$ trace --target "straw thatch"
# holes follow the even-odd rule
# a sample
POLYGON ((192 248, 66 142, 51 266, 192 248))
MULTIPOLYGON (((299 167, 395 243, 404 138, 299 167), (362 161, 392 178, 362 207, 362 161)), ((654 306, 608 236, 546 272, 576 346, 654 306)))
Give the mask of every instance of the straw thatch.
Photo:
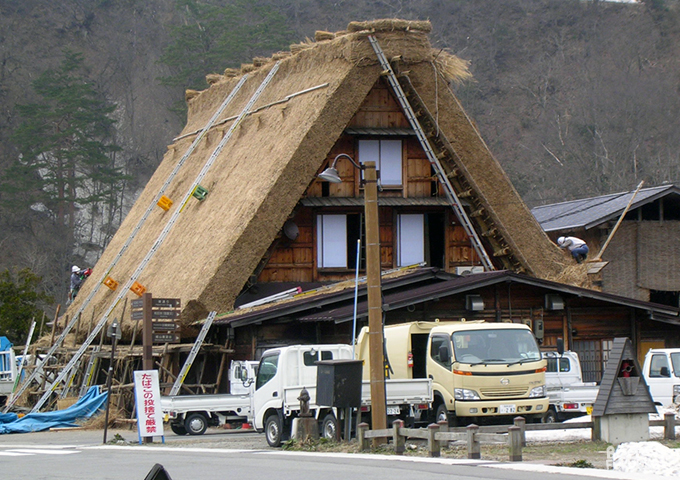
POLYGON ((368 31, 377 32, 411 31, 417 31, 426 33, 430 33, 432 29, 431 23, 428 21, 413 21, 393 19, 380 19, 378 20, 359 22, 349 22, 347 29, 350 32, 368 31))
POLYGON ((200 94, 200 92, 192 89, 187 89, 185 92, 185 101, 189 102, 190 100, 194 98, 200 94))
POLYGON ((317 42, 333 40, 335 38, 335 34, 331 32, 323 31, 316 31, 315 34, 315 41, 317 42))
POLYGON ((206 81, 208 85, 212 85, 224 80, 225 76, 218 74, 210 74, 206 75, 206 81))
MULTIPOLYGON (((469 77, 465 64, 433 50, 425 34, 430 31, 430 23, 398 20, 351 23, 347 33, 319 43, 304 42, 295 55, 279 57, 279 69, 252 109, 256 112, 245 117, 200 184, 210 192, 203 202, 191 197, 185 205, 178 205, 234 120, 219 121, 190 156, 164 194, 176 203, 169 212, 156 208, 109 275, 122 285, 131 277, 162 232, 175 208, 182 208, 182 214, 137 280, 155 297, 182 298, 183 320, 199 319, 211 310, 227 311, 309 185, 334 144, 381 75, 382 70, 366 37, 366 30, 373 31, 388 58, 400 57, 416 88, 440 123, 441 133, 449 138, 473 183, 484 193, 486 205, 516 242, 512 245, 537 272, 556 272, 548 241, 442 78, 453 80, 469 77), (289 101, 281 101, 304 90, 289 101)), ((227 75, 203 92, 188 93, 188 120, 183 132, 172 145, 94 269, 91 279, 101 276, 123 246, 150 203, 199 132, 240 79, 227 75)), ((259 68, 252 64, 240 68, 250 76, 220 118, 236 118, 274 65, 270 62, 259 68)), ((83 317, 88 319, 94 307, 99 315, 108 308, 118 293, 102 287, 86 310, 83 317)), ((68 313, 74 314, 94 286, 92 281, 86 282, 68 313)), ((122 327, 130 324, 128 308, 122 327)), ((111 315, 120 314, 120 305, 111 315)))

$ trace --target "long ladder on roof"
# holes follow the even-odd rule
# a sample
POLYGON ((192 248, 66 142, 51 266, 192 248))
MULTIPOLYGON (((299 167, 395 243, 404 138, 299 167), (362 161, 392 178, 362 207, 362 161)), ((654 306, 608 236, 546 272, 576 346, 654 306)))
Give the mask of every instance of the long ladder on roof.
POLYGON ((47 361, 61 345, 63 341, 75 324, 80 315, 97 293, 112 270, 117 264, 132 242, 167 189, 178 173, 180 169, 195 150, 205 135, 209 131, 226 108, 231 102, 248 78, 247 73, 239 81, 197 136, 166 179, 164 183, 151 202, 135 227, 115 257, 104 271, 101 277, 73 316, 73 320, 66 325, 63 331, 45 355, 43 363, 36 367, 32 373, 25 381, 17 394, 7 402, 4 412, 7 412, 13 405, 17 399, 42 370, 47 361))
POLYGON ((201 347, 217 313, 215 310, 210 313, 197 337, 193 346, 185 362, 170 391, 169 395, 172 396, 177 395, 201 347))
POLYGON ((90 333, 85 341, 57 377, 51 387, 47 389, 31 411, 36 413, 42 406, 84 353, 99 332, 107 322, 110 315, 122 298, 126 295, 128 290, 137 279, 170 232, 170 231, 200 182, 205 176, 235 131, 271 80, 279 68, 279 62, 277 62, 263 81, 213 152, 194 181, 189 188, 170 219, 142 261, 99 321, 90 333))
POLYGON ((486 271, 495 269, 491 261, 460 200, 456 194, 448 178, 434 152, 406 96, 382 50, 377 40, 372 34, 368 38, 374 50, 392 88, 411 126, 415 131, 419 141, 444 188, 448 200, 470 239, 486 271))

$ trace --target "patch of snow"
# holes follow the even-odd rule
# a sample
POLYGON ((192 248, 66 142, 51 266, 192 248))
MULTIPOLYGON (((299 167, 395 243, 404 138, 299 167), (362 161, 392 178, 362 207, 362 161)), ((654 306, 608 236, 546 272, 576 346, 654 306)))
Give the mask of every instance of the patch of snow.
MULTIPOLYGON (((671 478, 680 478, 680 449, 671 449, 655 441, 646 442, 630 442, 620 444, 613 455, 613 471, 642 474, 640 478, 649 478, 653 475, 671 478)), ((591 439, 591 428, 583 429, 566 429, 543 431, 525 431, 526 439, 530 442, 570 442, 591 439)), ((666 408, 658 407, 659 414, 649 414, 650 420, 661 420, 665 413, 675 413, 678 419, 678 411, 674 408, 666 408)), ((650 439, 663 439, 664 427, 650 427, 650 439)), ((565 421, 564 423, 592 421, 590 416, 584 416, 565 421)))
POLYGON ((677 478, 680 477, 680 453, 675 449, 671 449, 657 442, 633 442, 620 444, 613 455, 613 468, 615 471, 645 474, 654 474, 677 478))

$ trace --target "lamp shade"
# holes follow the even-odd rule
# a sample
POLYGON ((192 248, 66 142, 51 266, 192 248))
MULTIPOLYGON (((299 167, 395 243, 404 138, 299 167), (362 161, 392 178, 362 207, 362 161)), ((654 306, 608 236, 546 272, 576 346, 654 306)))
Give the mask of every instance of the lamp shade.
POLYGON ((342 181, 338 173, 337 169, 333 167, 329 167, 319 174, 318 177, 323 180, 333 183, 341 183, 342 181))

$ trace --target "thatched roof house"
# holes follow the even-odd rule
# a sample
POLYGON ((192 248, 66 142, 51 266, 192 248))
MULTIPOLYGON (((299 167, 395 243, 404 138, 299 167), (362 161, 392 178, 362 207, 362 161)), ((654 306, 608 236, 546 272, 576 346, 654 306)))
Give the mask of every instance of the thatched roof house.
MULTIPOLYGON (((303 197, 336 195, 339 191, 336 186, 324 194, 315 176, 344 148, 339 141, 376 85, 384 84, 383 71, 366 36, 374 34, 385 54, 401 71, 400 79, 409 90, 410 100, 422 102, 417 111, 445 171, 460 196, 466 198, 476 228, 497 268, 513 270, 544 278, 555 278, 563 268, 564 257, 547 238, 488 149, 474 125, 448 87, 448 82, 468 76, 464 62, 431 47, 428 38, 431 23, 388 20, 350 24, 345 32, 317 36, 318 42, 295 45, 287 52, 243 66, 242 71, 209 76, 210 87, 202 92, 187 91, 188 121, 100 259, 91 278, 100 278, 105 272, 122 286, 146 263, 136 280, 156 297, 181 297, 184 319, 197 319, 210 310, 229 311, 303 197), (167 179, 196 137, 231 92, 236 95, 169 184, 167 179), (138 230, 140 219, 166 183, 165 195, 175 203, 167 210, 156 207, 138 230), (179 205, 203 168, 204 175, 199 184, 209 192, 202 201, 189 195, 187 203, 179 205), (235 122, 259 87, 262 93, 237 126, 235 122), (231 135, 221 152, 213 153, 227 132, 231 135), (261 84, 276 65, 278 69, 266 86, 261 84), (120 260, 114 261, 134 233, 120 260), (236 91, 237 83, 247 74, 246 82, 236 91)), ((105 312, 120 293, 87 281, 68 313, 75 314, 95 287, 100 289, 84 311, 84 318, 105 312)), ((432 176, 427 163, 426 181, 432 176)))

